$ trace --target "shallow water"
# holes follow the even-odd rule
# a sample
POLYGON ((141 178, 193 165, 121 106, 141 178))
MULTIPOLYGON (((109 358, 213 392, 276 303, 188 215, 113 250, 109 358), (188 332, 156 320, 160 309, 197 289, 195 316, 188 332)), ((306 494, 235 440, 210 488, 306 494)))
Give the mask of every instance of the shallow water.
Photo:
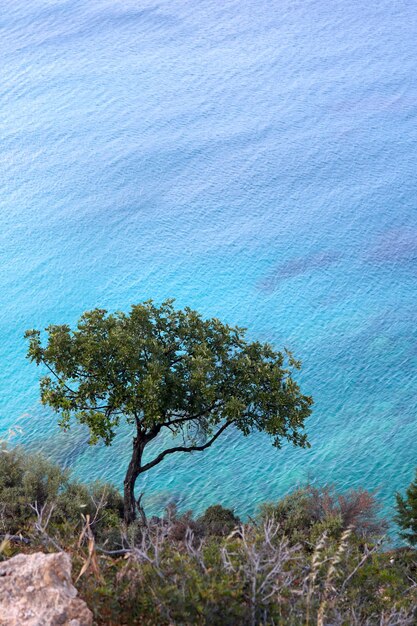
POLYGON ((233 433, 203 455, 169 459, 147 478, 148 505, 159 508, 169 497, 197 510, 216 500, 234 506, 243 514, 253 511, 259 501, 278 497, 296 483, 309 479, 377 489, 388 513, 395 493, 411 480, 417 461, 415 442, 417 431, 416 402, 417 152, 417 14, 414 1, 283 0, 279 2, 108 0, 0 0, 0 124, 2 144, 0 155, 0 419, 4 431, 17 423, 25 432, 13 440, 27 442, 70 465, 81 478, 106 478, 120 483, 129 446, 128 433, 123 434, 112 450, 88 447, 80 430, 65 436, 53 427, 53 418, 39 406, 36 368, 25 361, 24 329, 75 321, 83 310, 97 306, 119 310, 147 298, 175 297, 179 303, 249 328, 252 336, 290 347, 303 361, 302 388, 313 395, 317 404, 308 424, 312 448, 308 451, 272 449, 264 437, 244 439, 233 433))

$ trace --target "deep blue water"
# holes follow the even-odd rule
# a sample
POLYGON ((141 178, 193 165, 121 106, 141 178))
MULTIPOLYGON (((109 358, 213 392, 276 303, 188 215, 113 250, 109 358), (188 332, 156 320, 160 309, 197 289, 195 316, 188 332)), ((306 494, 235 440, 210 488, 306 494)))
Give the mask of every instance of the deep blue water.
POLYGON ((406 487, 417 464, 417 295, 417 14, 415 0, 268 0, 0 0, 0 399, 1 429, 20 424, 24 432, 12 440, 28 442, 74 468, 78 477, 110 479, 120 484, 130 443, 125 432, 111 450, 87 447, 84 432, 59 433, 52 417, 38 404, 37 368, 25 361, 24 329, 55 323, 73 323, 87 308, 125 309, 141 299, 175 297, 179 306, 187 305, 250 329, 250 336, 290 347, 303 361, 302 388, 315 397, 315 411, 308 423, 312 450, 274 450, 263 436, 244 439, 233 433, 203 455, 170 458, 147 478, 148 503, 157 508, 172 496, 196 511, 216 500, 236 507, 240 513, 252 512, 260 500, 275 498, 306 478, 376 489, 389 513, 395 490, 406 487))

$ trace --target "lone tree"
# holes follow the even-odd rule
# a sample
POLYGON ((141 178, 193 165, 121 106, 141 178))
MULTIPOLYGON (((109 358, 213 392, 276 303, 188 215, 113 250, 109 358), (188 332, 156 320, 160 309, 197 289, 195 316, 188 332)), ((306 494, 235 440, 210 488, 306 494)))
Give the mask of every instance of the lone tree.
POLYGON ((407 487, 405 498, 400 493, 396 493, 396 512, 395 521, 401 529, 400 536, 412 545, 417 545, 417 472, 416 470, 415 480, 407 487))
POLYGON ((105 310, 96 309, 83 314, 74 331, 67 325, 48 326, 46 346, 42 344, 40 330, 28 330, 25 336, 29 340, 28 359, 47 367, 48 373, 40 382, 41 401, 60 415, 59 424, 64 429, 69 428, 71 417, 88 426, 92 445, 101 440, 110 446, 123 419, 134 427, 131 455, 124 482, 124 514, 126 523, 130 523, 136 518, 136 508, 145 517, 139 499, 135 501, 135 485, 138 477, 160 463, 167 456, 177 452, 193 452, 208 449, 232 424, 245 435, 261 430, 269 435, 278 449, 285 439, 302 448, 309 445, 303 432, 304 422, 311 412, 312 399, 300 393, 299 387, 292 377, 292 371, 301 365, 288 353, 277 352, 267 343, 247 342, 243 328, 229 326, 214 318, 206 321, 192 309, 176 310, 171 299, 158 306, 151 301, 133 306, 129 314, 121 312, 110 314, 105 310), (181 446, 176 438, 171 446, 145 462, 143 456, 146 445, 168 429, 174 437, 181 435, 181 446))

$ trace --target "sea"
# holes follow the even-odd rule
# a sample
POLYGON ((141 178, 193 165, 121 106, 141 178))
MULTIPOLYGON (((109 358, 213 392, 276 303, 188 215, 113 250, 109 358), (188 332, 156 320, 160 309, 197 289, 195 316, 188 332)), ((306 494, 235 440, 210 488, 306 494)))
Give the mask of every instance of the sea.
POLYGON ((233 431, 204 453, 172 456, 148 474, 141 485, 149 509, 157 512, 173 500, 181 508, 199 512, 214 502, 233 507, 242 516, 254 514, 261 501, 276 500, 298 485, 331 483, 342 489, 362 487, 375 491, 386 515, 392 515, 395 491, 404 489, 412 479, 417 463, 417 9, 415 0, 63 0, 0 0, 0 437, 39 451, 68 467, 79 480, 110 480, 120 487, 130 452, 130 432, 124 427, 110 448, 88 445, 85 430, 75 427, 65 434, 56 427, 56 418, 39 403, 38 379, 42 372, 26 360, 25 330, 60 323, 75 324, 82 312, 99 306, 113 312, 150 298, 158 303, 171 296, 178 305, 248 328, 248 337, 290 349, 304 363, 298 378, 304 392, 314 396, 314 410, 306 425, 312 449, 273 448, 267 437, 256 433, 246 438, 233 431))

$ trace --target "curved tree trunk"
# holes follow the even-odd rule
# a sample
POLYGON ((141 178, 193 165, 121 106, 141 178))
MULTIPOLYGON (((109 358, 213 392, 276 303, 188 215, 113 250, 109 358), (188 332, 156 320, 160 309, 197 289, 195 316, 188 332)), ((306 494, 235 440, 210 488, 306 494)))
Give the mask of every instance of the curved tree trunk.
POLYGON ((137 478, 141 472, 141 464, 144 446, 144 442, 138 437, 134 437, 132 455, 126 474, 124 482, 124 520, 127 525, 131 524, 136 518, 136 508, 139 507, 143 520, 145 520, 145 515, 140 503, 140 498, 138 503, 135 498, 135 485, 137 478))
POLYGON ((137 436, 133 440, 133 445, 132 456, 127 471, 124 482, 124 520, 127 525, 131 524, 136 518, 136 511, 138 510, 141 516, 143 523, 146 524, 146 518, 144 510, 141 504, 142 494, 137 501, 134 493, 136 480, 140 474, 147 471, 162 461, 167 455, 178 452, 187 452, 202 451, 211 446, 227 427, 231 425, 232 421, 226 421, 217 431, 205 444, 193 446, 178 446, 165 450, 158 455, 151 461, 142 465, 142 457, 145 446, 158 435, 164 423, 153 427, 150 431, 141 430, 138 424, 137 436))

